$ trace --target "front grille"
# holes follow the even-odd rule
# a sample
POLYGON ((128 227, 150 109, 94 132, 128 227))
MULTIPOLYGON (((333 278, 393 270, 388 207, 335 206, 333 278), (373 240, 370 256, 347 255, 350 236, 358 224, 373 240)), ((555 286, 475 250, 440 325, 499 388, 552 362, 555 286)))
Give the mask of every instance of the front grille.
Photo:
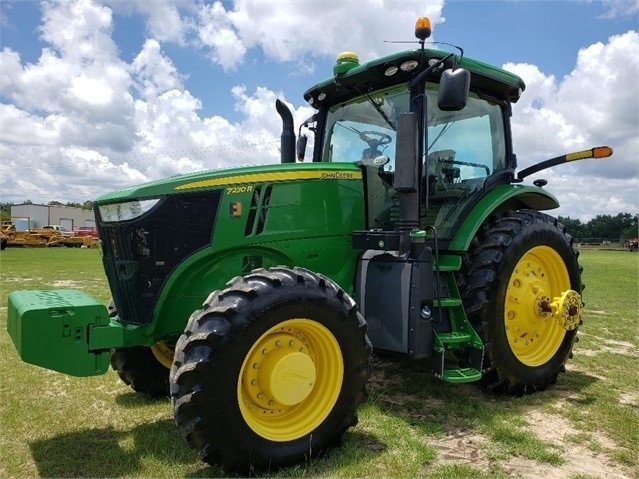
POLYGON ((125 222, 101 224, 97 213, 99 234, 103 241, 103 262, 119 317, 122 322, 140 325, 149 324, 160 291, 173 270, 186 258, 195 252, 211 244, 213 228, 220 201, 221 190, 192 194, 166 196, 149 212, 133 220, 125 222))

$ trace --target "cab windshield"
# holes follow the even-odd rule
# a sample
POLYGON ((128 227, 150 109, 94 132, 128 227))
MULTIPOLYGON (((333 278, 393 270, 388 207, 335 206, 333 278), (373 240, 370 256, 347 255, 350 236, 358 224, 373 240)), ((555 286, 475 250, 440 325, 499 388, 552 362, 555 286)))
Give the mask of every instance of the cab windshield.
MULTIPOLYGON (((438 228, 443 237, 453 233, 457 217, 474 193, 482 190, 486 178, 506 167, 506 145, 504 129, 503 111, 500 105, 481 98, 475 93, 470 94, 465 108, 460 111, 442 111, 437 106, 437 85, 428 83, 425 90, 427 101, 427 129, 422 157, 422 226, 433 225, 438 228)), ((392 188, 392 179, 395 168, 396 130, 399 114, 410 111, 410 92, 403 85, 360 96, 330 108, 326 121, 326 131, 322 147, 321 162, 358 162, 365 165, 379 168, 379 174, 383 176, 386 188, 384 206, 378 207, 387 213, 396 195, 392 188)), ((392 226, 376 217, 369 219, 369 226, 386 228, 392 226)))
MULTIPOLYGON (((442 174, 440 170, 447 165, 456 168, 453 183, 460 183, 465 179, 473 179, 485 177, 505 166, 505 143, 501 108, 471 93, 466 107, 458 112, 445 112, 438 109, 435 86, 429 84, 426 93, 428 101, 428 143, 425 158, 431 174, 442 174)), ((373 156, 387 156, 390 160, 386 169, 394 170, 396 127, 399 114, 410 111, 408 90, 404 86, 380 91, 353 99, 348 102, 331 107, 327 116, 326 131, 322 152, 322 162, 358 162, 373 156)))
POLYGON ((362 162, 366 163, 380 156, 386 156, 389 160, 385 167, 386 171, 394 171, 396 128, 399 114, 410 111, 409 106, 409 93, 405 86, 380 91, 356 98, 346 103, 334 106, 329 110, 326 126, 326 133, 322 153, 322 162, 362 162))

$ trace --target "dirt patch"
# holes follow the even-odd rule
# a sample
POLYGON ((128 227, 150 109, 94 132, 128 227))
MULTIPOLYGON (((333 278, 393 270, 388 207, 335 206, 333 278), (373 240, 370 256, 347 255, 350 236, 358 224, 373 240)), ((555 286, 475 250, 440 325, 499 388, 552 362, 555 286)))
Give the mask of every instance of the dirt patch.
POLYGON ((611 477, 618 479, 631 479, 631 475, 625 473, 620 466, 609 458, 608 452, 615 448, 616 444, 600 432, 596 436, 586 435, 573 428, 570 422, 562 416, 552 414, 548 414, 532 410, 528 417, 529 428, 540 438, 559 452, 566 462, 562 466, 539 465, 534 475, 524 477, 564 478, 579 475, 579 474, 604 478, 611 477))
POLYGON ((603 350, 609 352, 628 356, 633 357, 639 357, 638 353, 635 347, 632 343, 623 341, 618 341, 606 339, 602 342, 604 342, 603 350))
POLYGON ((453 464, 466 464, 487 473, 497 469, 503 470, 511 476, 523 479, 563 479, 580 476, 599 478, 632 479, 632 475, 621 468, 618 464, 611 460, 608 454, 615 446, 614 442, 601 435, 593 437, 575 430, 568 420, 558 415, 544 413, 533 410, 528 415, 528 429, 562 457, 565 462, 561 465, 546 464, 520 457, 514 457, 504 460, 492 461, 487 456, 487 451, 495 447, 487 438, 467 430, 456 429, 449 432, 441 439, 431 439, 427 440, 439 453, 434 465, 453 464))
POLYGON ((479 435, 467 430, 459 429, 454 429, 446 434, 443 438, 437 439, 429 439, 429 443, 438 451, 438 456, 435 464, 465 464, 481 470, 486 470, 490 468, 491 462, 481 450, 485 448, 489 441, 486 437, 479 435))
POLYGON ((632 392, 628 393, 623 393, 620 397, 618 402, 622 405, 631 406, 637 408, 639 408, 639 393, 635 392, 632 392))
POLYGON ((82 284, 79 282, 71 280, 59 280, 48 284, 53 287, 56 288, 65 288, 76 289, 81 288, 82 284))
POLYGON ((7 277, 3 275, 2 274, 1 278, 3 282, 8 283, 25 283, 37 281, 42 281, 43 278, 27 278, 11 277, 7 277))
POLYGON ((624 341, 619 341, 593 336, 589 337, 598 341, 598 346, 594 349, 585 349, 579 348, 577 354, 587 357, 592 357, 601 353, 610 353, 627 356, 633 358, 639 358, 639 352, 632 343, 624 341))
MULTIPOLYGON (((611 456, 617 446, 613 441, 601 433, 584 432, 574 428, 570 421, 559 414, 547 413, 532 407, 525 412, 526 424, 522 429, 531 432, 548 447, 549 451, 556 453, 564 462, 559 465, 548 464, 517 456, 504 458, 504 454, 499 451, 499 444, 471 429, 461 427, 445 430, 440 437, 427 436, 423 439, 438 452, 434 464, 427 465, 429 470, 442 465, 466 465, 479 470, 488 475, 500 471, 510 477, 524 479, 563 479, 581 477, 605 479, 631 479, 635 477, 629 469, 614 461, 611 456)), ((429 420, 421 414, 415 414, 411 406, 417 401, 413 395, 397 392, 395 386, 400 385, 407 380, 406 376, 397 370, 397 364, 374 356, 373 374, 369 382, 369 390, 384 403, 402 409, 404 413, 416 420, 429 420), (387 375, 387 370, 394 371, 387 375)), ((420 399, 418 403, 423 404, 427 401, 429 409, 441 410, 446 408, 446 402, 435 398, 420 399)), ((627 393, 620 398, 620 403, 635 407, 639 406, 639 393, 627 393)), ((469 389, 466 393, 478 401, 488 400, 479 390, 469 389)), ((556 405, 556 410, 562 411, 562 401, 556 405)), ((578 394, 572 393, 570 397, 579 400, 578 394)), ((614 344, 618 348, 632 345, 614 344)))

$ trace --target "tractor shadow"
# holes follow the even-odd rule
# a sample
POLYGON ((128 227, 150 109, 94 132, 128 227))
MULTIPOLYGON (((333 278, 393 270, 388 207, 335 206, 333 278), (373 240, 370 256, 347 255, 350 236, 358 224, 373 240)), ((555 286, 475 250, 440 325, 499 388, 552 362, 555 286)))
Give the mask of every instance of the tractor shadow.
POLYGON ((139 425, 129 430, 123 431, 112 428, 96 428, 73 432, 30 443, 33 458, 37 468, 39 477, 120 477, 140 474, 142 470, 142 461, 149 457, 160 459, 168 465, 175 464, 190 464, 197 460, 194 454, 183 441, 179 441, 173 420, 161 420, 156 422, 139 425))
MULTIPOLYGON (((150 459, 166 465, 166 472, 175 466, 182 471, 186 468, 193 472, 177 473, 186 477, 204 477, 231 478, 244 476, 202 462, 179 434, 172 419, 164 419, 153 422, 144 423, 125 430, 112 427, 87 429, 58 435, 50 438, 34 441, 29 444, 39 477, 60 478, 107 477, 142 476, 146 469, 142 464, 150 459)), ((249 477, 266 477, 283 474, 298 476, 306 471, 316 474, 322 471, 329 475, 336 463, 331 459, 324 459, 337 456, 341 462, 349 462, 347 450, 355 451, 363 444, 367 445, 364 451, 355 452, 359 458, 370 456, 370 460, 385 447, 376 438, 364 432, 351 429, 345 434, 342 446, 310 460, 290 467, 271 470, 251 471, 249 477)), ((132 409, 142 408, 150 404, 169 400, 163 399, 153 399, 137 393, 129 392, 116 395, 115 402, 119 408, 132 409)))
MULTIPOLYGON (((224 478, 247 477, 200 462, 197 456, 178 435, 172 420, 162 420, 154 423, 144 424, 127 431, 119 431, 112 428, 96 428, 64 434, 30 443, 31 452, 38 471, 38 477, 59 478, 110 477, 141 476, 143 472, 142 462, 149 458, 156 459, 167 465, 167 472, 174 465, 202 467, 184 475, 184 477, 211 477, 224 478)), ((348 461, 340 447, 311 461, 290 467, 269 471, 254 471, 248 477, 268 477, 274 474, 299 477, 302 471, 310 472, 314 475, 323 472, 329 475, 335 466, 335 462, 323 459, 337 455, 342 458, 340 462, 348 461)), ((368 434, 359 432, 350 432, 345 435, 343 447, 347 450, 367 444, 367 450, 361 451, 356 455, 360 459, 370 456, 371 461, 385 446, 368 434)))
POLYGON ((435 417, 442 412, 447 423, 450 419, 451 414, 457 416, 461 422, 474 421, 477 417, 475 409, 471 404, 478 404, 489 412, 494 406, 494 413, 500 413, 505 408, 517 413, 533 405, 561 400, 570 403, 590 404, 598 398, 594 393, 589 392, 590 386, 601 379, 578 370, 569 370, 559 375, 557 383, 544 391, 538 391, 531 395, 516 397, 495 394, 482 388, 479 382, 460 384, 446 383, 436 378, 426 360, 414 360, 378 354, 372 357, 373 373, 368 382, 369 402, 373 402, 378 408, 407 418, 427 416, 435 417))

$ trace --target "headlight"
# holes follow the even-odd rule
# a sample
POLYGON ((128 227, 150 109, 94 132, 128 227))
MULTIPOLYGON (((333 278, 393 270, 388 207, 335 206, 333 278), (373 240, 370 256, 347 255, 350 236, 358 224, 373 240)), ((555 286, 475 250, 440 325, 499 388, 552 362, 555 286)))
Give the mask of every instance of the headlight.
POLYGON ((159 202, 159 199, 154 199, 152 200, 139 200, 128 202, 113 204, 99 205, 98 208, 102 222, 114 222, 130 220, 140 216, 148 211, 159 202))

